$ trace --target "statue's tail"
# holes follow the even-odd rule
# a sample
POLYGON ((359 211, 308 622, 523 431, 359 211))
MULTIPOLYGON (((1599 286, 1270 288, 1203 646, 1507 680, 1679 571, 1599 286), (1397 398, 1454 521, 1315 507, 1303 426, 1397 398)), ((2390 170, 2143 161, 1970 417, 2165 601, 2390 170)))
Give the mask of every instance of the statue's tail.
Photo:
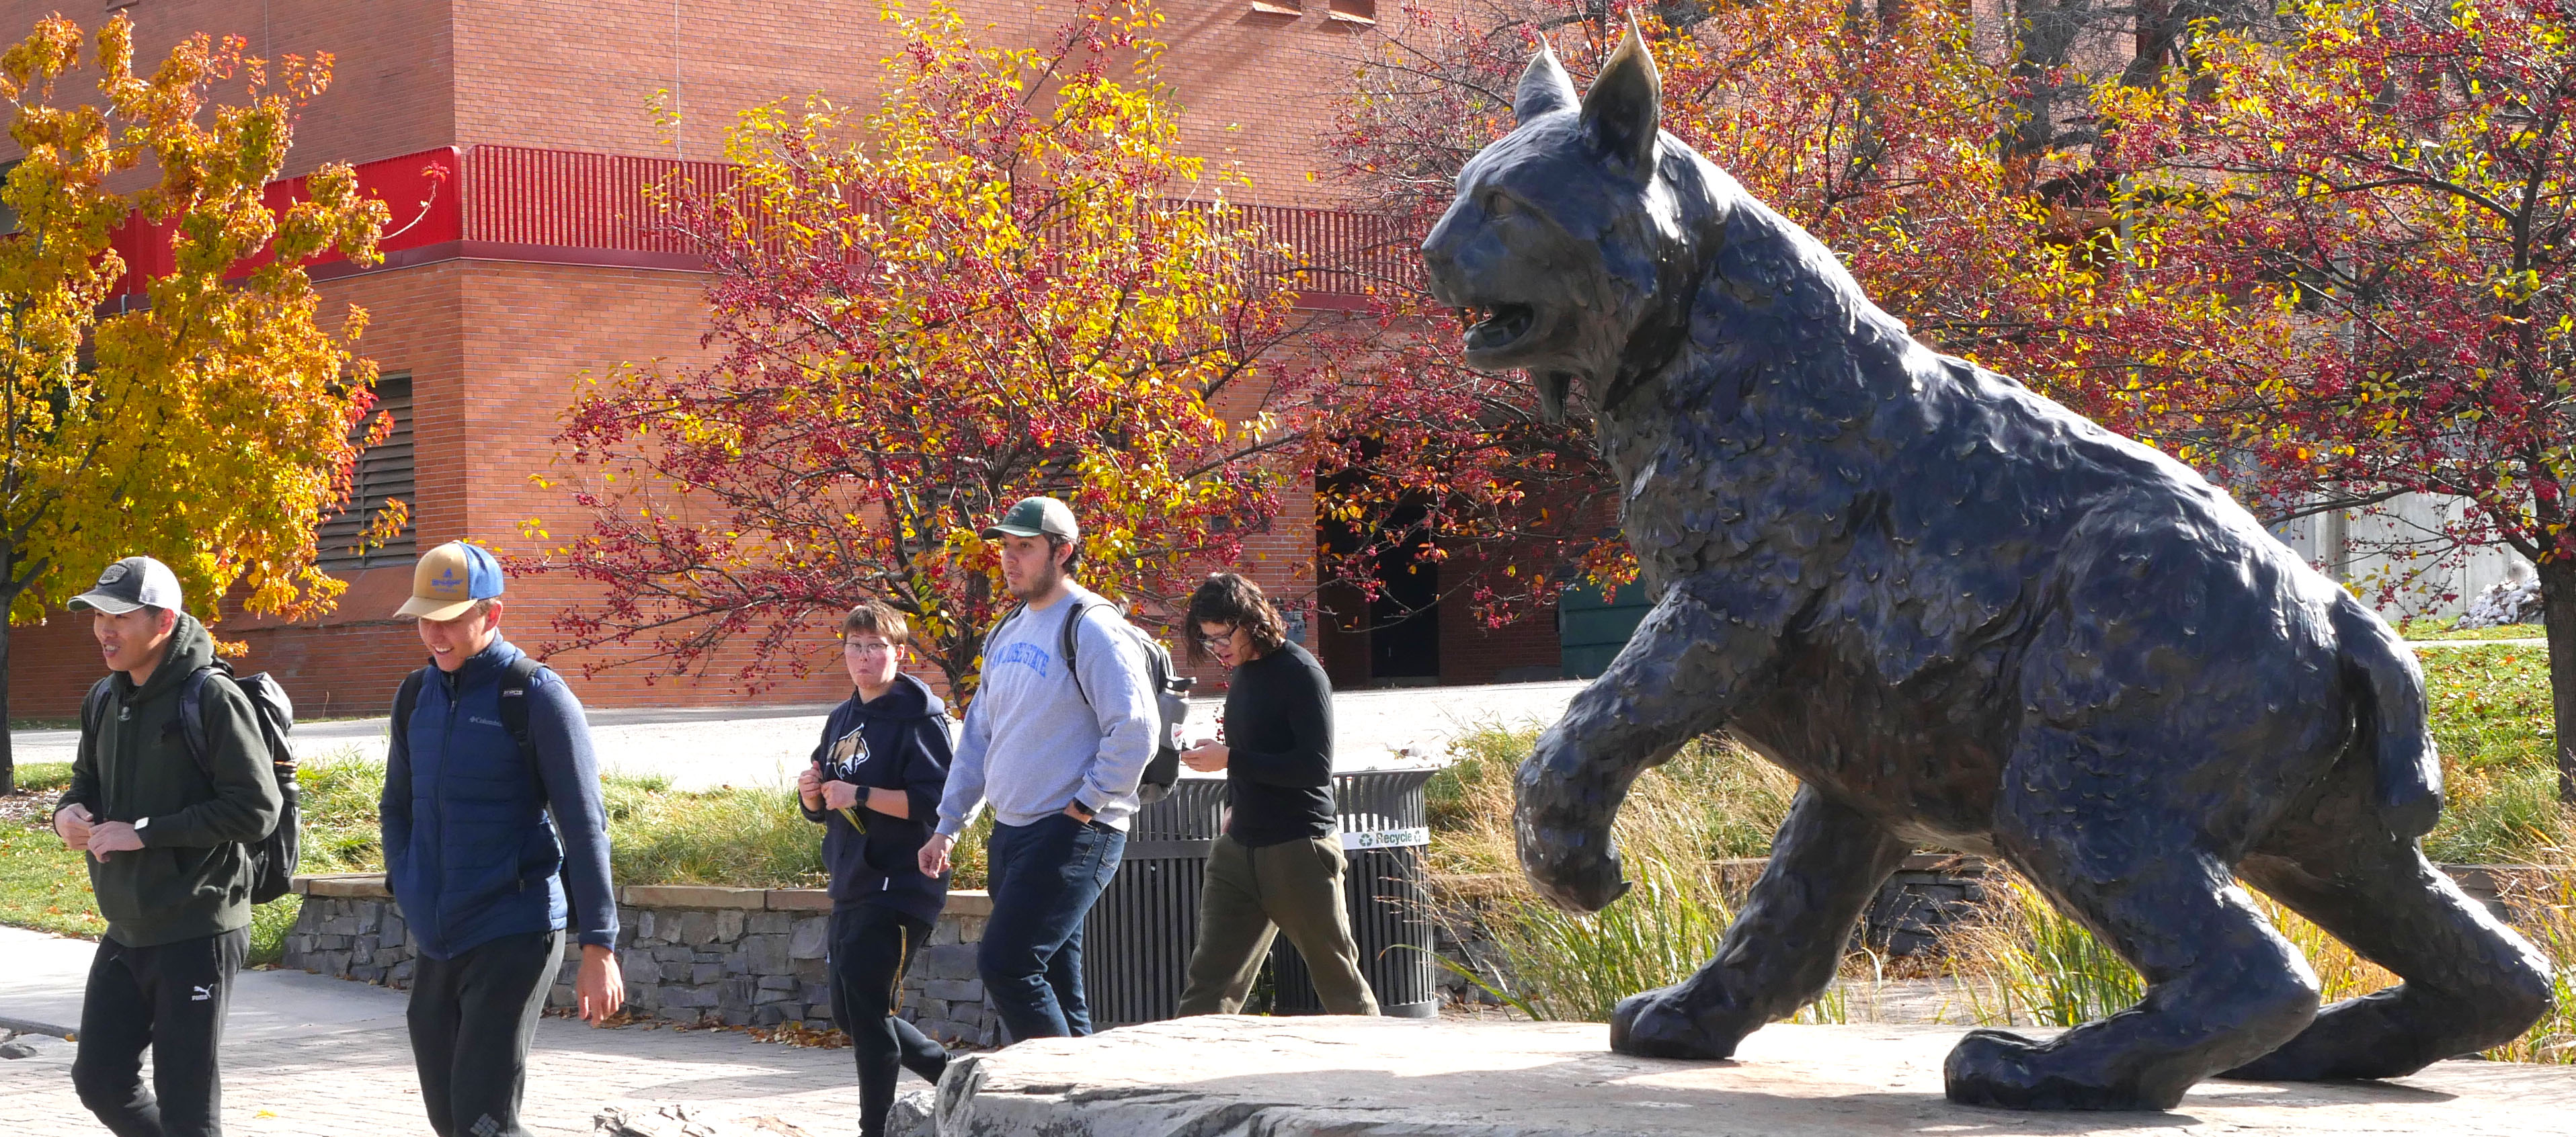
POLYGON ((2363 699, 2356 742, 2375 760, 2377 804, 2390 831, 2401 838, 2420 837, 2434 826, 2442 805, 2442 777, 2435 742, 2431 735, 2422 675, 2412 652, 2385 622, 2381 621, 2347 593, 2339 597, 2331 616, 2348 676, 2363 699))

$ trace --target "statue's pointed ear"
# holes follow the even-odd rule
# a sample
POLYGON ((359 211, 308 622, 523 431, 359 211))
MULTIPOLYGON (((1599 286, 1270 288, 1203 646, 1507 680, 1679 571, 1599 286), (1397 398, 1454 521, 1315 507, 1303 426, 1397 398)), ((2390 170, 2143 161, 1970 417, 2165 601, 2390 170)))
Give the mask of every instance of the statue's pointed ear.
POLYGON ((1585 135, 1602 155, 1624 161, 1642 172, 1652 160, 1659 129, 1660 105, 1660 77, 1632 16, 1627 34, 1601 71, 1581 104, 1581 120, 1585 135))
POLYGON ((1514 105, 1517 124, 1524 124, 1549 113, 1576 109, 1580 102, 1579 95, 1549 43, 1543 37, 1540 49, 1532 58, 1518 84, 1514 105))

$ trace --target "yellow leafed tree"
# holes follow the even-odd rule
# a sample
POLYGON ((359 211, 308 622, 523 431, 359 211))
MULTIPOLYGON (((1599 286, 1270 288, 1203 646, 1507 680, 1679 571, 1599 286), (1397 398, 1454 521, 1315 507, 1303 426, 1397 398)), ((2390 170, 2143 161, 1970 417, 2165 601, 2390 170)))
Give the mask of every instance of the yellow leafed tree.
MULTIPOLYGON (((8 627, 37 621, 117 557, 148 553, 172 565, 201 618, 215 617, 214 599, 239 585, 246 610, 297 617, 328 609, 344 586, 317 569, 316 527, 346 499, 356 456, 390 429, 380 415, 371 421, 373 367, 350 351, 365 314, 352 308, 336 333, 325 329, 303 261, 329 250, 370 263, 388 209, 362 196, 348 166, 326 166, 306 179, 307 200, 273 211, 262 195, 283 168, 299 106, 328 83, 330 57, 266 61, 244 55, 242 40, 196 36, 180 44, 148 75, 135 72, 131 25, 119 16, 86 36, 72 21, 53 16, 0 57, 0 95, 11 103, 10 134, 20 157, 0 193, 16 224, 0 242, 0 607, 0 717, 7 712, 8 627), (169 235, 171 269, 132 281, 125 303, 110 305, 130 267, 111 237, 136 211, 169 235), (219 98, 218 87, 237 87, 240 101, 219 98)), ((374 520, 370 540, 404 523, 398 506, 374 520)), ((15 764, 0 737, 0 793, 12 787, 15 764)))

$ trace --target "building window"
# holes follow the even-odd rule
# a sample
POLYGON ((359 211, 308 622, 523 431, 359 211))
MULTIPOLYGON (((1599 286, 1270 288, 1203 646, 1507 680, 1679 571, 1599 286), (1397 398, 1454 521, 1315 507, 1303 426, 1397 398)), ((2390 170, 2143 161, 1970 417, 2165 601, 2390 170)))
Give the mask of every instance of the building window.
POLYGON ((1328 17, 1334 21, 1349 24, 1367 26, 1376 24, 1377 0, 1329 0, 1328 17))
POLYGON ((412 382, 408 375, 381 376, 376 386, 377 410, 392 417, 392 431, 385 440, 359 456, 350 498, 341 511, 325 519, 318 532, 318 566, 329 572, 344 573, 384 565, 409 563, 416 555, 415 519, 382 546, 360 553, 354 547, 370 520, 388 501, 399 500, 412 505, 415 477, 412 382))
MULTIPOLYGON (((0 202, 0 236, 15 234, 20 230, 20 220, 16 210, 4 202, 0 202)), ((10 159, 0 163, 0 185, 4 185, 24 159, 10 159)))

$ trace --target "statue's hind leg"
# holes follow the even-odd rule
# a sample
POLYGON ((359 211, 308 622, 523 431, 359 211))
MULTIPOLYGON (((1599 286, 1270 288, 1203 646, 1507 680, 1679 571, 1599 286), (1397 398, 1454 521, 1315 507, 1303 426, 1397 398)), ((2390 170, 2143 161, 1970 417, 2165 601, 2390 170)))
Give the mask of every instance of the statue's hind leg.
POLYGON ((2277 1050, 2230 1071, 2226 1076, 2270 1080, 2381 1078, 2410 1074, 2437 1060, 2498 1045, 2518 1036, 2547 1011, 2551 1003, 2550 966, 2528 942, 2496 920, 2423 857, 2412 841, 2400 841, 2364 809, 2329 806, 2280 830, 2238 868, 2246 880, 2405 980, 2404 984, 2327 1007, 2309 1027, 2277 1050), (2322 822, 2339 816, 2350 822, 2329 831, 2322 822))
POLYGON ((2033 731, 2007 771, 1995 835, 1998 847, 2061 909, 2078 920, 2142 974, 2148 990, 2139 1004, 2041 1043, 1991 1029, 1971 1032, 1951 1053, 1944 1067, 1948 1097, 1963 1104, 2043 1109, 2156 1110, 2172 1108, 2192 1084, 2269 1051, 2305 1027, 2317 1009, 2316 981, 2294 949, 2268 925, 2219 857, 2205 850, 2190 803, 2157 799, 2192 791, 2134 761, 2102 755, 2084 738, 2056 730, 2033 731))
POLYGON ((1791 1013, 1823 991, 1833 977, 1855 922, 1909 849, 1860 813, 1829 801, 1811 787, 1802 787, 1774 842, 1771 858, 1741 911, 1727 929, 1714 959, 1682 983, 1623 999, 1612 1015, 1612 1049, 1621 1053, 1667 1058, 1725 1058, 1747 1033, 1791 1013))

